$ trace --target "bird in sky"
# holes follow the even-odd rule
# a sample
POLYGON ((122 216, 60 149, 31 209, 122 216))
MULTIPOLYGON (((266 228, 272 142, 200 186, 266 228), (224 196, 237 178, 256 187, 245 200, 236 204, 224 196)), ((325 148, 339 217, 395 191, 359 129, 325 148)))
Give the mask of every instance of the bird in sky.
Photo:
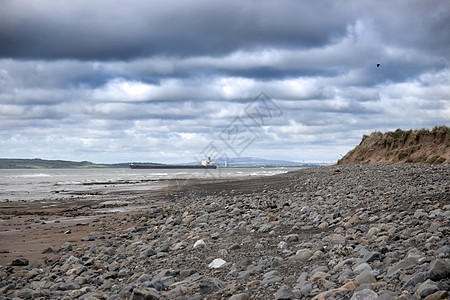
POLYGON ((381 66, 381 64, 377 63, 376 67, 377 65, 377 68, 381 66))

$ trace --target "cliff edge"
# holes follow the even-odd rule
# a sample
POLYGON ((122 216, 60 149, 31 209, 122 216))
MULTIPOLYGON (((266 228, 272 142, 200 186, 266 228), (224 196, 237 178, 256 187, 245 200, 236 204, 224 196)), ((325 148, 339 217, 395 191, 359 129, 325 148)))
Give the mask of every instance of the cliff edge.
POLYGON ((425 129, 404 131, 399 129, 393 132, 388 132, 384 133, 378 132, 373 132, 370 136, 364 135, 360 144, 350 151, 338 161, 338 165, 360 162, 368 163, 381 162, 395 163, 416 162, 424 162, 432 164, 437 164, 450 162, 450 128, 446 126, 437 126, 430 130, 425 129))

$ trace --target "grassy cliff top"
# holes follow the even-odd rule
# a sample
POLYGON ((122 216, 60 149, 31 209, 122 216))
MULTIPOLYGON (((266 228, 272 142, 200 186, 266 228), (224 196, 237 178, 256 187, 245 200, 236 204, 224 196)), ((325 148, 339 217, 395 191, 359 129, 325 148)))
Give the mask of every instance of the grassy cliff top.
POLYGON ((446 126, 435 126, 432 130, 425 129, 404 131, 400 129, 384 133, 378 132, 374 132, 370 135, 364 135, 360 144, 350 151, 338 161, 338 164, 345 164, 357 162, 365 162, 369 163, 374 162, 402 163, 409 162, 423 162, 433 164, 437 164, 446 162, 450 162, 450 128, 446 126))

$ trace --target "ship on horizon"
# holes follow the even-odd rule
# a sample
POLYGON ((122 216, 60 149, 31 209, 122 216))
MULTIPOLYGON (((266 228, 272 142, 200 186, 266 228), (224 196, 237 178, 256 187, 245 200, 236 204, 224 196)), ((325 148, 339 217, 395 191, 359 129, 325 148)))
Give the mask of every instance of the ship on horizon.
POLYGON ((217 169, 217 166, 212 164, 210 159, 208 156, 208 159, 204 159, 202 160, 200 165, 172 165, 168 164, 148 163, 130 163, 130 168, 133 169, 217 169))

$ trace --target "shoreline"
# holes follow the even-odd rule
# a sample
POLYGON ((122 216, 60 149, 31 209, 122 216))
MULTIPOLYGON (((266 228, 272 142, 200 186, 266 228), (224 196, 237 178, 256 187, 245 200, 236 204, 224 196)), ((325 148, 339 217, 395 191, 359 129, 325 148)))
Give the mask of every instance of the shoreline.
MULTIPOLYGON (((5 266, 14 259, 20 257, 25 257, 32 263, 42 262, 47 257, 41 253, 47 248, 58 249, 61 244, 68 242, 78 245, 89 244, 90 241, 81 241, 82 238, 88 236, 96 228, 88 225, 87 219, 97 223, 101 220, 122 219, 143 210, 148 210, 164 206, 173 195, 183 194, 183 190, 192 190, 193 186, 212 184, 219 182, 248 180, 248 177, 227 177, 225 178, 163 179, 158 181, 174 183, 154 190, 131 189, 127 191, 121 191, 110 192, 95 199, 87 197, 79 197, 45 200, 0 202, 0 266, 5 266), (67 230, 71 230, 71 234, 64 234, 67 230)), ((103 187, 102 191, 109 190, 103 187)))
POLYGON ((33 295, 52 298, 77 294, 105 299, 113 296, 120 300, 141 294, 158 296, 162 299, 204 299, 223 299, 242 294, 255 299, 268 299, 287 296, 291 299, 328 297, 345 298, 362 291, 397 299, 402 295, 423 297, 426 286, 434 293, 444 293, 450 285, 445 268, 450 258, 449 236, 450 222, 450 166, 417 164, 353 164, 305 169, 268 177, 227 179, 214 182, 192 179, 186 185, 175 185, 151 195, 136 195, 126 199, 140 210, 97 215, 99 210, 120 208, 119 203, 85 205, 84 201, 47 210, 47 215, 21 215, 20 211, 30 214, 40 208, 22 208, 7 220, 4 208, 0 208, 2 215, 0 239, 23 252, 1 253, 0 273, 4 281, 15 282, 13 274, 39 269, 43 272, 8 289, 6 295, 16 295, 26 289, 32 290, 33 295), (71 284, 71 289, 60 290, 46 272, 55 272, 71 284), (30 265, 13 267, 4 265, 21 256, 30 260, 30 265), (436 264, 444 269, 444 277, 435 276, 436 264), (226 263, 216 268, 209 265, 219 258, 226 263), (409 279, 424 274, 412 287, 409 279), (75 276, 69 276, 69 270, 85 270, 75 276), (165 289, 152 288, 156 282, 164 283, 165 289), (6 223, 12 230, 7 237, 3 230, 6 223), (43 253, 38 251, 52 247, 53 252, 43 253), (34 281, 47 288, 35 289, 34 281), (94 260, 94 265, 86 264, 88 256, 94 260), (125 285, 134 286, 126 291, 120 289, 125 285), (402 267, 406 260, 412 264, 406 268, 402 267), (100 271, 92 266, 103 265, 100 271))

